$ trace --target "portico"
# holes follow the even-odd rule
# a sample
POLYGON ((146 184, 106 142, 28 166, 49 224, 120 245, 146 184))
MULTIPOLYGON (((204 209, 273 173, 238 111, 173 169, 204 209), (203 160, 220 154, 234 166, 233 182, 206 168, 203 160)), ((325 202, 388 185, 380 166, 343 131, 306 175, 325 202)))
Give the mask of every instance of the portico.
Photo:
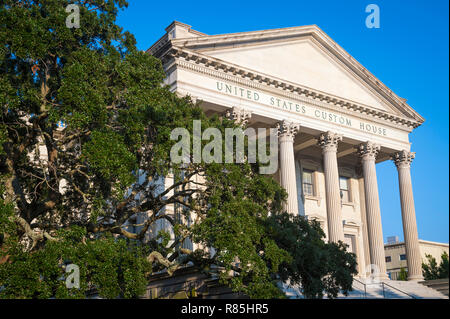
POLYGON ((285 209, 290 213, 302 215, 320 221, 329 241, 344 241, 357 256, 359 275, 364 278, 370 269, 382 279, 387 279, 376 166, 380 162, 391 159, 397 167, 400 189, 400 198, 410 280, 421 280, 421 266, 410 169, 414 154, 410 150, 409 133, 424 121, 408 104, 389 89, 316 26, 310 26, 209 36, 194 30, 182 23, 174 22, 166 30, 166 34, 147 51, 160 58, 167 73, 166 84, 180 95, 190 95, 201 101, 201 106, 207 114, 226 114, 246 127, 261 128, 278 128, 279 168, 274 176, 288 193, 285 209))

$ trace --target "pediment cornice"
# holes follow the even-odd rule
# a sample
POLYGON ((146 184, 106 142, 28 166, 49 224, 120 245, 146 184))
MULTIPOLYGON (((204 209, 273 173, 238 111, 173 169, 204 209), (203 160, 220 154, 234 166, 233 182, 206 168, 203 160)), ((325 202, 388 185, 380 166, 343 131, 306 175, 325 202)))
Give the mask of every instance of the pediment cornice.
POLYGON ((195 72, 202 73, 223 80, 255 89, 268 92, 291 99, 301 101, 308 104, 326 108, 335 111, 350 115, 354 115, 365 118, 369 118, 374 122, 390 126, 396 128, 403 127, 403 129, 410 131, 414 128, 418 127, 422 122, 416 120, 408 117, 390 113, 379 109, 314 89, 271 76, 266 74, 249 69, 194 51, 180 47, 173 46, 163 54, 162 59, 167 71, 174 67, 181 67, 195 72))
POLYGON ((389 121, 393 120, 397 123, 406 124, 413 128, 421 125, 425 120, 407 104, 405 99, 398 96, 341 47, 316 25, 305 26, 259 31, 244 32, 216 35, 204 35, 190 38, 166 39, 151 47, 147 52, 161 58, 167 58, 166 54, 170 53, 169 58, 174 52, 180 56, 199 64, 228 72, 241 77, 266 83, 275 87, 285 89, 317 99, 324 100, 361 112, 378 116, 389 121), (328 53, 364 82, 371 90, 383 98, 391 106, 404 116, 387 112, 349 100, 286 81, 214 58, 208 56, 207 51, 213 49, 251 45, 271 41, 288 41, 306 37, 310 37, 324 47, 328 53))

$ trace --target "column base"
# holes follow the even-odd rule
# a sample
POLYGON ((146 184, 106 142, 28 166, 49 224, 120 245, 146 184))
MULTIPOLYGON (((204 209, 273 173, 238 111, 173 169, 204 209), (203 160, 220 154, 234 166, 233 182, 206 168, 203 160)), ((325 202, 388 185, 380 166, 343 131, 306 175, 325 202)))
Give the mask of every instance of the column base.
POLYGON ((381 283, 382 282, 390 281, 390 278, 386 275, 388 274, 382 275, 384 274, 379 274, 376 276, 367 276, 362 280, 368 285, 377 285, 381 283))
POLYGON ((380 274, 378 278, 379 278, 380 281, 389 281, 391 280, 387 274, 380 274))

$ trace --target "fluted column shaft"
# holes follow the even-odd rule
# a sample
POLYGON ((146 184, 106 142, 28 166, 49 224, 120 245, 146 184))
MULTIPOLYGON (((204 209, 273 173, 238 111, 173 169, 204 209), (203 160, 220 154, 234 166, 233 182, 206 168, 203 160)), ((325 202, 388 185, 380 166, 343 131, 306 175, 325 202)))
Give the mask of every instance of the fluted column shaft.
POLYGON ((359 149, 363 171, 365 195, 366 217, 369 245, 370 259, 372 264, 375 265, 375 269, 378 273, 379 279, 387 279, 385 256, 380 207, 376 171, 375 162, 376 156, 380 150, 380 146, 370 142, 360 144, 359 149))
POLYGON ((420 252, 417 227, 411 177, 410 170, 410 165, 415 156, 415 153, 404 151, 394 154, 393 159, 397 167, 399 183, 401 204, 402 218, 404 238, 406 249, 406 253, 408 272, 408 280, 423 280, 422 271, 422 260, 420 252))
POLYGON ((284 207, 288 213, 296 215, 298 214, 298 207, 297 190, 295 168, 294 148, 293 147, 294 138, 299 129, 299 125, 285 121, 281 121, 278 125, 280 161, 280 182, 282 187, 287 191, 288 195, 287 201, 284 207))
POLYGON ((324 171, 325 179, 326 197, 327 217, 329 241, 334 242, 343 241, 344 239, 342 215, 339 181, 339 174, 337 160, 337 152, 338 142, 342 140, 342 136, 331 132, 328 132, 321 135, 319 140, 319 144, 322 148, 324 171))

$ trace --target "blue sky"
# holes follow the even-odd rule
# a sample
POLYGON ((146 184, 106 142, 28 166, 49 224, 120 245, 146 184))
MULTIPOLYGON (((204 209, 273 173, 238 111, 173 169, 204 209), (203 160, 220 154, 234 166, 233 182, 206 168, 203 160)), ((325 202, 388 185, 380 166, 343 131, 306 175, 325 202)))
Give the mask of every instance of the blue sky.
MULTIPOLYGON (((217 34, 316 24, 379 79, 401 97, 406 98, 411 106, 426 119, 425 123, 411 134, 412 150, 416 152, 416 158, 412 165, 412 175, 419 235, 421 239, 448 243, 449 235, 449 36, 448 0, 416 1, 386 0, 306 1, 302 0, 288 1, 233 1, 161 1, 129 0, 129 7, 119 14, 118 24, 135 35, 140 49, 145 50, 164 34, 164 29, 174 20, 192 25, 193 29, 209 34, 217 34), (365 28, 366 6, 372 3, 380 7, 380 29, 365 28)), ((384 238, 395 234, 402 240, 403 234, 396 167, 390 160, 377 165, 384 238)))

